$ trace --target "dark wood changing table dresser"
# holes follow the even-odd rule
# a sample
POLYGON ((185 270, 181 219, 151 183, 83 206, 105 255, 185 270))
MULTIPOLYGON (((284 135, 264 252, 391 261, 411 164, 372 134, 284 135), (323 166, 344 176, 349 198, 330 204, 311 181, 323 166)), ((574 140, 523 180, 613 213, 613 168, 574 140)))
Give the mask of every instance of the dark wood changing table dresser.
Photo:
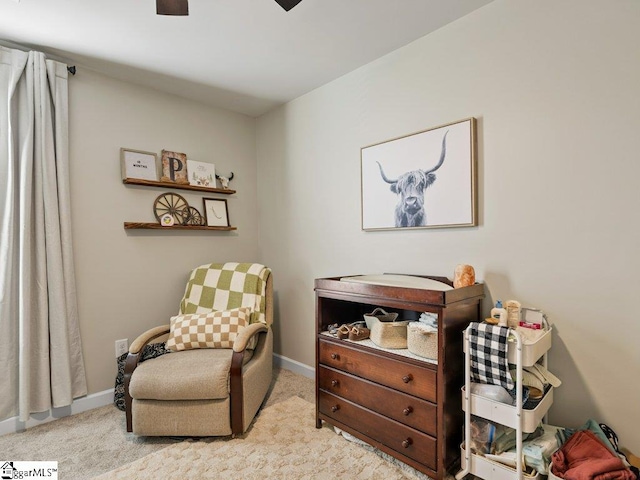
MULTIPOLYGON (((464 383, 463 331, 470 322, 480 320, 484 284, 443 291, 350 282, 337 277, 316 279, 316 427, 320 428, 325 421, 347 432, 437 480, 458 469, 464 421, 460 390, 464 383), (412 354, 406 349, 395 350, 378 348, 371 340, 359 341, 340 340, 327 332, 329 325, 350 323, 363 319, 363 314, 371 312, 377 307, 399 314, 398 320, 417 320, 423 311, 438 315, 438 360, 429 360, 412 354)), ((448 279, 440 277, 423 277, 451 284, 448 279)))

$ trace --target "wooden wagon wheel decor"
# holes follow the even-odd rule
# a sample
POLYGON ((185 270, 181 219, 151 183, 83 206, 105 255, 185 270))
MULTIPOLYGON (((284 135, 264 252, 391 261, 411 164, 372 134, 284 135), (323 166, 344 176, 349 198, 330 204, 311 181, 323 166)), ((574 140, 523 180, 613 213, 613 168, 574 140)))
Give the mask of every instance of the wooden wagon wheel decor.
POLYGON ((174 193, 165 193, 157 197, 154 203, 154 214, 159 223, 163 215, 168 214, 172 215, 175 220, 175 223, 179 225, 184 225, 189 213, 188 203, 182 196, 174 193))
POLYGON ((200 213, 196 207, 189 206, 185 209, 186 213, 187 211, 184 225, 202 226, 206 224, 204 217, 200 213))

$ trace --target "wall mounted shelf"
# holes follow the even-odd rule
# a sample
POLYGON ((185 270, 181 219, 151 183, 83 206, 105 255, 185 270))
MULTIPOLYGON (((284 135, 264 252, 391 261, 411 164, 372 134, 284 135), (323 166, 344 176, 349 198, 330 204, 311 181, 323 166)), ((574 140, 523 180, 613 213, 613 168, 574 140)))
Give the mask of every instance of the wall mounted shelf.
POLYGON ((124 178, 122 183, 130 185, 136 185, 158 187, 206 192, 229 195, 237 193, 235 190, 208 187, 174 183, 172 182, 164 182, 147 180, 128 178, 124 178))
POLYGON ((187 225, 183 225, 163 226, 158 223, 132 222, 124 222, 124 229, 150 229, 173 230, 198 230, 221 231, 229 231, 236 230, 238 227, 209 226, 187 225))

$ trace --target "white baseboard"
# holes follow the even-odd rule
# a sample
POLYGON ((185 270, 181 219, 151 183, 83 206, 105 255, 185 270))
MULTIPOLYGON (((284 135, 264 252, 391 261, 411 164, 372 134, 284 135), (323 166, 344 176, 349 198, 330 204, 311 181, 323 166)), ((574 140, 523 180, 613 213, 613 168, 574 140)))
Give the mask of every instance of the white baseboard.
POLYGON ((296 361, 284 356, 273 353, 274 361, 274 366, 286 369, 302 375, 306 377, 311 379, 315 379, 315 368, 309 366, 300 362, 296 361))
POLYGON ((71 405, 66 407, 54 408, 47 412, 37 413, 32 414, 30 418, 27 422, 21 422, 18 417, 13 417, 0 422, 0 435, 12 433, 20 432, 38 425, 44 424, 67 416, 108 405, 112 404, 114 400, 114 389, 109 389, 104 391, 92 394, 75 400, 71 405))
MULTIPOLYGON (((109 389, 77 399, 70 406, 52 409, 48 412, 36 413, 31 415, 30 419, 26 422, 21 422, 18 417, 13 417, 0 422, 0 435, 18 432, 71 415, 112 404, 114 400, 114 389, 109 389)), ((311 367, 307 365, 277 354, 273 354, 274 362, 274 366, 286 369, 302 375, 308 378, 315 379, 315 368, 311 367)))

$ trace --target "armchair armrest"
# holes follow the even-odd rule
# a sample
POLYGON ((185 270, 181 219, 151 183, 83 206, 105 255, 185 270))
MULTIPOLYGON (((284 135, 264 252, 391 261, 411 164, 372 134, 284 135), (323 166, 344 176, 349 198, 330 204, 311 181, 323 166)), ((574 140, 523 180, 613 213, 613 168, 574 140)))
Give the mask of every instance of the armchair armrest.
POLYGON ((253 323, 242 329, 236 338, 233 345, 233 351, 238 353, 243 352, 246 348, 250 339, 254 336, 261 332, 267 332, 268 330, 267 325, 260 323, 253 323))
POLYGON ((125 404, 127 431, 132 433, 132 415, 131 411, 132 403, 132 399, 129 392, 129 386, 132 374, 137 367, 141 356, 141 352, 144 347, 153 340, 163 336, 170 332, 170 325, 163 325, 146 331, 135 339, 130 346, 128 355, 126 359, 124 371, 124 382, 125 404))
POLYGON ((247 346, 250 340, 261 333, 266 333, 270 329, 267 325, 260 323, 255 323, 249 325, 240 331, 233 344, 233 350, 229 381, 230 379, 231 414, 232 436, 243 434, 243 408, 244 390, 242 374, 244 355, 247 346))
POLYGON ((138 354, 146 344, 150 343, 153 340, 160 337, 170 332, 170 325, 163 325, 148 330, 137 337, 131 344, 129 349, 129 353, 134 354, 138 354))

